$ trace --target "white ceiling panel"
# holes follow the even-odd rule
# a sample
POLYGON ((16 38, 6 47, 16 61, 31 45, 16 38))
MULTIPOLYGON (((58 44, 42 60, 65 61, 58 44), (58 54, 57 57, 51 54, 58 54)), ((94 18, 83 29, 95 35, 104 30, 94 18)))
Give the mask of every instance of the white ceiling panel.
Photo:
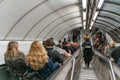
POLYGON ((54 15, 56 14, 51 14, 53 15, 49 16, 48 17, 37 24, 28 35, 26 38, 30 39, 30 37, 34 39, 36 39, 36 37, 40 34, 38 33, 42 34, 40 33, 45 27, 45 26, 53 20, 55 19, 53 18, 57 18, 59 17, 54 15))
POLYGON ((44 30, 44 32, 40 34, 40 36, 39 37, 42 37, 45 38, 48 34, 55 33, 56 32, 56 30, 59 30, 59 28, 63 28, 63 26, 62 27, 60 27, 60 25, 65 24, 65 25, 69 25, 69 23, 73 23, 73 22, 81 21, 81 19, 80 16, 75 16, 75 17, 72 17, 65 20, 63 21, 61 20, 61 21, 59 20, 59 22, 58 23, 56 23, 56 25, 54 26, 52 25, 48 27, 46 30, 44 30), (68 22, 70 22, 68 23, 68 22), (44 36, 43 36, 44 35, 44 36))
MULTIPOLYGON (((42 24, 40 26, 38 24, 39 28, 37 29, 41 28, 40 29, 44 27, 39 27, 41 26, 45 24, 45 23, 42 22, 42 19, 44 19, 44 15, 45 16, 52 11, 50 8, 46 7, 46 4, 43 4, 38 7, 32 10, 28 15, 24 16, 24 17, 15 27, 8 36, 7 39, 10 39, 19 37, 21 41, 24 37, 26 33, 27 34, 28 31, 33 28, 37 26, 33 26, 37 23, 35 22, 40 22, 40 20, 42 24), (17 31, 18 30, 20 31, 17 31)), ((54 18, 53 15, 52 17, 54 18)), ((32 35, 31 36, 34 38, 32 35)), ((47 21, 46 22, 47 24, 47 21)))
POLYGON ((59 8, 64 6, 73 5, 79 2, 77 1, 79 0, 50 0, 47 2, 49 7, 54 10, 58 9, 59 8))
MULTIPOLYGON (((81 21, 79 17, 74 17, 74 18, 66 20, 67 21, 63 22, 57 23, 59 24, 52 29, 51 30, 49 33, 49 34, 46 35, 42 38, 44 39, 45 38, 46 39, 50 37, 48 36, 52 34, 56 34, 56 32, 58 32, 62 29, 63 29, 67 26, 71 25, 72 22, 72 24, 75 23, 80 23, 81 21)), ((46 32, 48 32, 47 30, 46 32)), ((49 30, 49 29, 48 28, 48 30, 49 30)), ((43 35, 44 35, 44 34, 43 33, 43 35)), ((42 37, 42 36, 41 35, 41 37, 42 37)))
MULTIPOLYGON (((33 40, 38 39, 40 40, 52 37, 56 38, 56 40, 60 39, 66 33, 70 30, 82 26, 82 14, 79 13, 82 13, 82 8, 81 1, 83 0, 1 0, 0 5, 0 23, 1 27, 0 32, 0 40, 33 40)), ((100 10, 100 13, 96 19, 95 23, 95 25, 99 25, 96 22, 101 23, 105 26, 106 25, 109 27, 111 27, 107 30, 115 29, 119 27, 120 27, 120 9, 119 11, 120 5, 120 0, 105 0, 104 4, 103 5, 100 10), (113 25, 111 24, 114 23, 113 25)), ((95 0, 91 0, 90 2, 94 1, 95 0)), ((90 14, 91 14, 91 12, 87 12, 90 14)), ((94 15, 93 13, 92 17, 94 15)), ((101 0, 97 0, 99 1, 101 0)), ((95 6, 97 6, 96 4, 95 6)), ((89 18, 88 20, 90 20, 89 18)))
POLYGON ((53 35, 52 35, 54 39, 57 35, 58 37, 58 34, 62 33, 62 31, 68 29, 67 27, 71 27, 70 28, 75 25, 79 25, 80 28, 81 24, 81 21, 77 21, 79 22, 75 22, 68 25, 64 25, 64 24, 59 26, 59 29, 56 30, 54 34, 53 32, 53 35), (61 27, 62 27, 62 28, 61 29, 61 27))
POLYGON ((51 14, 44 19, 36 25, 28 35, 26 38, 26 40, 29 39, 33 38, 33 35, 35 39, 39 37, 40 38, 44 37, 42 36, 44 35, 47 33, 46 30, 48 31, 55 28, 52 28, 55 26, 51 25, 53 26, 49 26, 47 25, 54 24, 58 24, 56 22, 60 23, 61 22, 62 22, 66 19, 68 19, 75 16, 79 15, 80 17, 80 12, 77 11, 79 11, 78 6, 69 6, 71 7, 67 7, 57 11, 55 13, 51 14), (65 12, 63 14, 59 14, 63 11, 65 12), (52 23, 50 22, 55 21, 52 23), (36 31, 37 29, 37 33, 36 31), (39 35, 43 35, 41 36, 39 35), (69 10, 70 9, 72 10, 69 10), (67 14, 69 15, 66 15, 67 14))
MULTIPOLYGON (((56 19, 58 19, 62 16, 65 16, 61 18, 61 21, 63 21, 68 18, 73 17, 75 16, 72 14, 76 12, 77 14, 80 13, 79 11, 78 0, 11 0, 3 0, 0 4, 0 24, 2 28, 0 30, 0 40, 32 40, 36 39, 37 36, 39 36, 39 33, 46 28, 46 30, 50 28, 46 26, 56 19), (72 16, 67 16, 67 14, 71 14, 71 15, 72 16), (78 13, 77 12, 78 10, 78 13)), ((51 28, 53 27, 49 27, 51 28)))
POLYGON ((4 39, 5 36, 15 23, 16 22, 18 21, 21 16, 22 16, 33 7, 38 4, 39 4, 43 1, 45 0, 33 0, 35 1, 31 0, 32 1, 28 0, 23 1, 25 0, 2 0, 4 1, 0 3, 0 24, 2 28, 0 30, 0 39, 4 39), (28 4, 26 6, 26 3, 30 3, 28 4))
POLYGON ((58 40, 62 39, 67 32, 73 30, 73 29, 83 26, 81 24, 77 24, 72 27, 68 27, 65 29, 60 32, 62 33, 60 33, 56 36, 55 37, 56 40, 58 40))

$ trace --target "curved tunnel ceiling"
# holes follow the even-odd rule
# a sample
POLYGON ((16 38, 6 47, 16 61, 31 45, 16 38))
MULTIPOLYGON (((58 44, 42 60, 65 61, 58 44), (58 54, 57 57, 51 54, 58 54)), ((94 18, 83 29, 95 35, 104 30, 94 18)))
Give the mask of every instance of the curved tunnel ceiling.
MULTIPOLYGON (((52 37, 56 39, 54 40, 58 40, 60 39, 69 31, 78 27, 82 27, 82 12, 81 8, 82 4, 82 0, 1 0, 0 3, 0 23, 1 27, 0 32, 0 40, 33 40, 37 39, 42 40, 52 37), (27 6, 26 4, 27 2, 27 6)), ((110 32, 112 31, 116 34, 114 35, 120 35, 120 12, 120 0, 105 0, 101 9, 99 9, 99 13, 100 12, 96 19, 94 26, 98 27, 98 28, 103 30, 107 33, 112 36, 110 32), (102 25, 102 26, 98 26, 100 25, 102 25)), ((98 0, 95 2, 100 1, 98 0)))
MULTIPOLYGON (((1 14, 0 12, 1 21, 1 25, 3 30, 0 30, 0 40, 33 40, 37 39, 42 40, 45 38, 48 38, 52 36, 49 36, 56 32, 58 34, 60 33, 61 35, 65 34, 59 31, 59 33, 55 31, 60 28, 61 30, 65 28, 66 26, 66 31, 70 30, 68 29, 69 25, 67 24, 72 23, 74 23, 73 24, 78 22, 78 20, 75 20, 77 17, 79 20, 79 23, 82 24, 80 21, 81 19, 80 8, 81 2, 77 0, 37 0, 33 1, 29 0, 13 0, 11 1, 7 0, 3 0, 0 5, 1 7, 0 6, 1 14), (60 26, 56 26, 56 25, 60 24, 61 22, 60 26), (61 26, 63 23, 64 25, 65 26, 61 26), (26 4, 27 2, 27 6, 26 4), (73 20, 70 20, 71 19, 73 20), (53 29, 55 30, 52 30, 53 29), (50 32, 51 31, 53 32, 50 32)), ((78 26, 81 27, 81 26, 82 25, 78 26)), ((72 27, 71 29, 73 29, 72 27)), ((57 39, 56 37, 55 39, 57 39)))
POLYGON ((61 33, 62 29, 63 31, 65 27, 66 29, 66 25, 68 27, 70 25, 74 23, 78 23, 81 24, 81 20, 78 18, 81 16, 76 16, 76 17, 66 20, 63 22, 58 23, 52 30, 51 28, 51 31, 46 32, 48 33, 47 36, 44 36, 44 40, 45 39, 50 37, 46 37, 50 35, 51 35, 51 37, 55 35, 53 34, 57 34, 61 33), (67 24, 67 25, 63 23, 66 22, 67 24), (61 27, 62 27, 62 28, 61 29, 61 27))
POLYGON ((111 36, 113 36, 110 32, 112 31, 115 35, 114 36, 119 38, 120 32, 120 9, 119 11, 120 7, 120 0, 104 0, 104 2, 102 8, 98 11, 100 11, 98 16, 97 16, 94 26, 96 26, 100 29, 107 30, 109 34, 113 39, 114 40, 118 42, 120 41, 120 40, 117 40, 113 37, 111 36), (110 28, 108 29, 102 28, 104 27, 102 26, 106 27, 110 28), (99 24, 99 25, 96 24, 100 23, 99 24))

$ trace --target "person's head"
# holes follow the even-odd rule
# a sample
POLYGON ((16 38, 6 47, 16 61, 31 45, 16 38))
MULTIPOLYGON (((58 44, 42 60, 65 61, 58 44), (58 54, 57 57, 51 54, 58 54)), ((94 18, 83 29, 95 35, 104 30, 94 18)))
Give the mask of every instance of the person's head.
POLYGON ((49 38, 53 41, 54 41, 54 38, 53 37, 49 38))
POLYGON ((20 53, 18 49, 18 42, 14 41, 12 41, 8 43, 7 49, 5 55, 5 57, 16 57, 20 56, 20 53))
POLYGON ((31 66, 31 68, 35 69, 33 70, 38 70, 42 68, 48 61, 48 56, 46 51, 42 44, 38 41, 34 41, 31 45, 28 55, 26 57, 26 61, 29 66, 31 66))
POLYGON ((71 46, 72 45, 71 42, 68 41, 66 44, 66 46, 71 46))
POLYGON ((86 36, 89 36, 87 33, 86 36))
POLYGON ((112 40, 109 44, 110 47, 114 47, 115 46, 115 42, 113 41, 112 40))
POLYGON ((54 46, 54 42, 50 39, 47 39, 46 42, 46 46, 50 46, 53 47, 54 46))
POLYGON ((66 41, 66 38, 64 38, 63 41, 66 41))
POLYGON ((85 41, 88 40, 89 40, 89 35, 87 34, 84 36, 83 37, 85 41))
POLYGON ((63 41, 59 40, 58 43, 61 43, 63 41))

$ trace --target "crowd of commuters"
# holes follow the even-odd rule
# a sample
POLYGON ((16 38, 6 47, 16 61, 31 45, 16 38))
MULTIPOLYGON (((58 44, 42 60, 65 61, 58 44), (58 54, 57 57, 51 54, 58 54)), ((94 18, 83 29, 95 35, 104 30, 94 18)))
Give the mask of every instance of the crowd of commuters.
POLYGON ((34 80, 34 78, 37 78, 41 80, 44 80, 51 74, 59 67, 59 62, 57 62, 57 61, 53 63, 51 59, 49 57, 46 50, 42 44, 38 41, 33 41, 30 47, 29 52, 26 56, 18 49, 18 43, 15 41, 11 41, 10 43, 9 41, 8 47, 5 53, 5 61, 6 65, 8 65, 12 71, 13 70, 21 79, 22 80, 34 80))
POLYGON ((93 42, 93 47, 97 50, 102 53, 104 53, 105 47, 107 43, 107 40, 104 32, 99 30, 98 28, 94 28, 92 31, 93 40, 94 44, 93 42))
MULTIPOLYGON (((74 47, 70 42, 70 41, 63 42, 59 45, 60 46, 56 45, 53 38, 51 38, 46 40, 41 43, 41 42, 37 40, 33 41, 31 45, 27 55, 23 55, 25 54, 23 52, 19 50, 19 47, 18 42, 14 41, 9 42, 7 48, 7 49, 5 53, 4 58, 6 65, 8 65, 12 72, 16 73, 16 75, 14 76, 19 76, 20 80, 44 80, 48 77, 56 70, 61 66, 62 66, 63 62, 66 57, 70 57, 73 53, 79 46, 76 42, 74 47), (57 49, 53 47, 55 46, 59 46, 58 47, 63 48, 63 49, 61 49, 57 50, 57 49), (63 47, 63 46, 67 48, 64 49, 63 47), (74 51, 71 50, 74 49, 74 51), (66 52, 69 51, 71 52, 66 52)), ((17 77, 13 77, 15 78, 17 77)))
POLYGON ((95 27, 92 31, 93 35, 92 33, 93 39, 94 45, 93 45, 95 49, 102 53, 104 55, 110 58, 111 61, 114 62, 119 66, 120 66, 120 46, 115 46, 115 42, 113 41, 108 42, 104 33, 105 32, 103 32, 96 28, 95 27))

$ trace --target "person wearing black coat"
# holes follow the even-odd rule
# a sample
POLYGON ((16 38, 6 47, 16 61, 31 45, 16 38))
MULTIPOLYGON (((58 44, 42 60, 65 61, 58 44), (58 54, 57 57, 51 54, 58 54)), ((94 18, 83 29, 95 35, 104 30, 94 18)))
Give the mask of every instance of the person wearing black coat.
MULTIPOLYGON (((18 46, 18 42, 14 41, 12 41, 8 43, 7 49, 4 56, 5 64, 13 71, 11 72, 15 72, 12 74, 16 73, 17 76, 21 78, 23 78, 23 76, 27 69, 27 66, 25 60, 25 54, 24 56, 23 52, 19 51, 18 46)), ((14 76, 15 78, 17 77, 15 76, 14 76)))
POLYGON ((90 63, 92 59, 93 53, 91 44, 89 40, 89 39, 88 35, 87 37, 84 37, 85 41, 82 45, 83 49, 83 54, 85 65, 85 66, 89 68, 90 63))

